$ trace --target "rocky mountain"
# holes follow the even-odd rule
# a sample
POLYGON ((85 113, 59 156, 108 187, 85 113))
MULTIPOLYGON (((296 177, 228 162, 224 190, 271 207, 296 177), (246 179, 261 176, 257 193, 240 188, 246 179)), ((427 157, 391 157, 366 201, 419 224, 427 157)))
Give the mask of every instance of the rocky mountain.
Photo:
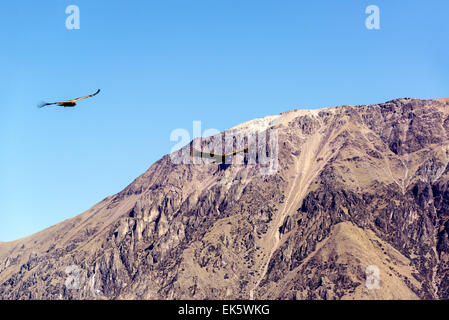
POLYGON ((20 240, 0 244, 0 299, 449 299, 449 99, 420 100, 407 98, 366 106, 344 106, 315 110, 295 110, 245 123, 213 137, 198 139, 173 154, 164 156, 120 193, 105 199, 80 215, 20 240), (205 149, 236 148, 239 143, 249 147, 249 152, 234 156, 231 164, 220 164, 192 157, 191 145, 205 149))

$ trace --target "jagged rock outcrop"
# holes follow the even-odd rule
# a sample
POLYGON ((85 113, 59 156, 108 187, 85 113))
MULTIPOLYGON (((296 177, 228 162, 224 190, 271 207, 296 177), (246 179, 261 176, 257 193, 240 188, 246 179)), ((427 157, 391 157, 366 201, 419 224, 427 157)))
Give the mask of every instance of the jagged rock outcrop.
MULTIPOLYGON (((230 145, 240 142, 250 145, 250 151, 239 163, 223 166, 212 163, 194 164, 188 149, 194 142, 174 154, 165 156, 121 192, 105 199, 83 214, 23 239, 0 244, 0 299, 7 299, 354 299, 449 299, 449 101, 445 99, 434 100, 398 99, 383 104, 364 106, 345 106, 316 110, 297 110, 248 122, 226 131, 225 135, 234 135, 230 145), (265 166, 260 160, 266 156, 277 159, 275 170, 267 173, 265 166), (174 155, 185 162, 174 161, 174 155), (276 149, 268 148, 275 141, 276 149)), ((205 139, 200 142, 204 148, 219 148, 225 137, 218 136, 205 139)))

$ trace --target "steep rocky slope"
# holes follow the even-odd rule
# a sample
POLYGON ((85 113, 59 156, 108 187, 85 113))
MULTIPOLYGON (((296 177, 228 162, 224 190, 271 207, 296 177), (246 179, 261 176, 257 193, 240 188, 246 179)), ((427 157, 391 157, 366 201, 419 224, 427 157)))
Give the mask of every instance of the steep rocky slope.
MULTIPOLYGON (((232 165, 176 163, 173 157, 193 162, 188 146, 174 154, 165 156, 121 192, 105 199, 83 214, 28 237, 12 242, 0 243, 0 299, 260 299, 449 299, 449 99, 424 100, 397 99, 383 104, 364 106, 343 106, 318 110, 296 110, 242 124, 224 133, 241 137, 260 132, 255 145, 244 139, 251 152, 232 165), (265 155, 278 160, 274 172, 266 173, 262 163, 249 159, 256 154, 259 161, 265 155), (275 140, 277 148, 265 150, 275 140), (264 143, 265 132, 270 132, 264 143)), ((211 137, 200 142, 204 148, 219 146, 221 140, 211 137)))

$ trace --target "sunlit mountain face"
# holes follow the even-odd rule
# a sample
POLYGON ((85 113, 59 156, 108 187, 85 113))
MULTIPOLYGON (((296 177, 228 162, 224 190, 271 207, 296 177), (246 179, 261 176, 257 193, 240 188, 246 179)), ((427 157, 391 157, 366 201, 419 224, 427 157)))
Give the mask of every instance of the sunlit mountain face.
POLYGON ((449 298, 449 101, 445 99, 426 100, 398 99, 381 104, 361 106, 345 106, 313 110, 295 110, 245 123, 214 136, 193 141, 181 149, 159 160, 121 192, 105 199, 80 215, 30 236, 13 242, 0 243, 0 299, 445 299, 449 298), (230 150, 237 150, 239 144, 248 151, 230 156, 226 165, 213 160, 195 157, 192 147, 208 151, 220 149, 228 155, 224 142, 230 136, 230 150))

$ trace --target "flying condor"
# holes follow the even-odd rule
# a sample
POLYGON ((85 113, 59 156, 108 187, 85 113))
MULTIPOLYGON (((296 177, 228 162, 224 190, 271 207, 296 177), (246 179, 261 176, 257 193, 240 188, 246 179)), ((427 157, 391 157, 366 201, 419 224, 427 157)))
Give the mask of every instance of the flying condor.
POLYGON ((235 151, 231 153, 225 153, 219 154, 207 152, 200 151, 195 149, 193 149, 193 156, 196 157, 215 160, 215 162, 223 164, 228 163, 230 162, 230 158, 238 154, 239 153, 248 153, 248 148, 244 148, 246 149, 235 151))
POLYGON ((45 103, 45 102, 37 106, 40 108, 50 105, 56 105, 66 107, 73 107, 75 106, 77 101, 95 96, 96 95, 100 92, 100 90, 99 88, 96 92, 90 95, 85 96, 74 99, 63 101, 56 102, 50 103, 45 103))

